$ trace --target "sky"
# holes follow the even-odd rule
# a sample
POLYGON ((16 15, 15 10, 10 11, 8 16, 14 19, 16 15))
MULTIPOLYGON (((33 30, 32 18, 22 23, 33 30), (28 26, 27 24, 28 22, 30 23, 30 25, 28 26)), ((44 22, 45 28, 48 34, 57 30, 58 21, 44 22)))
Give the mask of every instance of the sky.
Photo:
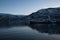
POLYGON ((60 0, 0 0, 0 13, 4 13, 17 15, 28 15, 41 9, 54 7, 60 7, 60 0))

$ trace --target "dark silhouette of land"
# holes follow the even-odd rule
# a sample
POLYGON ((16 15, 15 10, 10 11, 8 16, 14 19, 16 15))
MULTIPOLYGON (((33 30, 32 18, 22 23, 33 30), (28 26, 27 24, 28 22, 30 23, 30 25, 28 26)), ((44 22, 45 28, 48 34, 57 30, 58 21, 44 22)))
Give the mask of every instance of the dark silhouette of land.
POLYGON ((55 35, 55 33, 59 34, 60 32, 60 7, 56 8, 50 8, 38 10, 38 11, 33 13, 29 15, 24 16, 26 15, 14 15, 8 14, 0 13, 0 27, 4 27, 2 26, 6 27, 5 26, 7 27, 12 26, 23 25, 27 25, 34 29, 36 29, 41 32, 50 33, 54 33, 55 35))

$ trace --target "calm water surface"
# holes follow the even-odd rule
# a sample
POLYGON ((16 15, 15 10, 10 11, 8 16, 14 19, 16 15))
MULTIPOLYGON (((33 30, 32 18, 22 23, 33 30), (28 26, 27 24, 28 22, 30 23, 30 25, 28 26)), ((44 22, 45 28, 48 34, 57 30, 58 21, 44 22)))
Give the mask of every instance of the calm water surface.
POLYGON ((4 28, 0 28, 0 40, 60 40, 60 35, 57 35, 53 34, 55 35, 50 35, 46 33, 41 33, 36 30, 31 28, 28 26, 14 26, 16 27, 4 28))

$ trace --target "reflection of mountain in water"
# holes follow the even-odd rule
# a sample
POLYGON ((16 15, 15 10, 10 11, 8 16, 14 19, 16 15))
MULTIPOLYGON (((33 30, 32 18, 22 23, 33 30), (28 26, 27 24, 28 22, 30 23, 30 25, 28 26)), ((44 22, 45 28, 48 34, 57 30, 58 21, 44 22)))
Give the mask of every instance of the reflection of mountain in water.
POLYGON ((44 33, 55 34, 60 34, 60 25, 56 24, 58 25, 54 24, 55 25, 51 24, 34 24, 36 25, 31 25, 29 26, 33 29, 35 29, 40 32, 44 33))

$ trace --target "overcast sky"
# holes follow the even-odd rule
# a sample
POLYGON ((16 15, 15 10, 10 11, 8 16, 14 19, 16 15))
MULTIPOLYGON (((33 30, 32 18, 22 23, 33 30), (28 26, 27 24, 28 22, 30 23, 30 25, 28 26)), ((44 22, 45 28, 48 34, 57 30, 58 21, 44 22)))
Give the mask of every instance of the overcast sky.
POLYGON ((18 15, 27 15, 31 14, 31 13, 36 11, 40 9, 52 7, 60 7, 60 0, 0 0, 0 13, 5 13, 18 15))

